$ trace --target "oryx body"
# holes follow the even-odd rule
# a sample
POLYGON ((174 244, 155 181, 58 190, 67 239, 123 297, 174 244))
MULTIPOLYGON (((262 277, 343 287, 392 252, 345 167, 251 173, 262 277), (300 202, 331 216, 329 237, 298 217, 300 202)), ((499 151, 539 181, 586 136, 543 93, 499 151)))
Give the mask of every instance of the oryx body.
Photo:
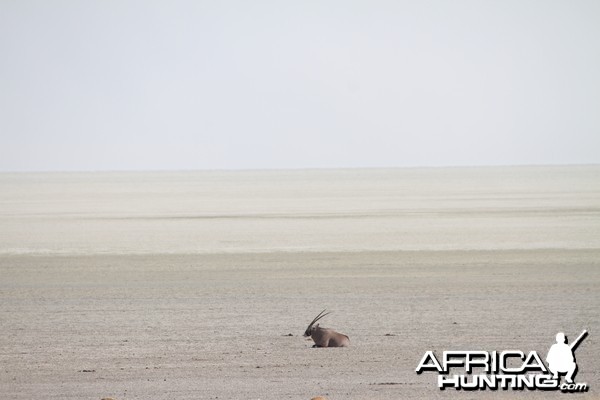
POLYGON ((305 337, 310 336, 315 343, 313 347, 347 347, 350 343, 348 336, 327 328, 321 328, 318 324, 314 325, 318 320, 329 314, 323 310, 308 326, 304 334, 305 337))

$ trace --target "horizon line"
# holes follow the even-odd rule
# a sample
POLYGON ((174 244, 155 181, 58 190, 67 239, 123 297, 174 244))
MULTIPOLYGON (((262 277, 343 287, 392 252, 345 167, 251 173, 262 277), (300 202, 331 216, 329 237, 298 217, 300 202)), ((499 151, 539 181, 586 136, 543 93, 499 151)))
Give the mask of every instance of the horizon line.
POLYGON ((33 174, 56 173, 142 173, 147 172, 160 173, 179 172, 183 173, 188 172, 264 172, 287 171, 322 171, 349 170, 381 170, 404 169, 441 169, 464 168, 509 168, 532 167, 583 167, 600 166, 600 163, 560 163, 554 164, 542 163, 520 164, 463 164, 441 165, 418 165, 396 166, 356 166, 348 167, 344 166, 336 167, 277 167, 255 168, 193 168, 139 169, 69 169, 43 170, 0 170, 0 174, 33 174))

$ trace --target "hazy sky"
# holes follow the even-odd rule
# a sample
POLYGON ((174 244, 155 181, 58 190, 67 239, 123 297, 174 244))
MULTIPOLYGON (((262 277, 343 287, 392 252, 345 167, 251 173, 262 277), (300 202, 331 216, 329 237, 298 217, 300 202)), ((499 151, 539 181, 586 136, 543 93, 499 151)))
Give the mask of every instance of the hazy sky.
POLYGON ((0 0, 0 171, 39 170, 101 170, 342 167, 600 163, 600 0, 474 1, 221 1, 56 1, 0 0))

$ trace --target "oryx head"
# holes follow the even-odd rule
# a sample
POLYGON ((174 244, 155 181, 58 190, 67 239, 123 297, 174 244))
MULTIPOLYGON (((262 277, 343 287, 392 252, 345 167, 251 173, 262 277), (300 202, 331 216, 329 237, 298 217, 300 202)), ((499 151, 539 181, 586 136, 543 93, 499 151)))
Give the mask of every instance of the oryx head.
POLYGON ((314 318, 305 331, 304 336, 308 337, 312 335, 313 330, 317 328, 318 324, 314 326, 315 323, 325 316, 331 313, 329 312, 324 312, 327 310, 325 309, 322 311, 314 318))

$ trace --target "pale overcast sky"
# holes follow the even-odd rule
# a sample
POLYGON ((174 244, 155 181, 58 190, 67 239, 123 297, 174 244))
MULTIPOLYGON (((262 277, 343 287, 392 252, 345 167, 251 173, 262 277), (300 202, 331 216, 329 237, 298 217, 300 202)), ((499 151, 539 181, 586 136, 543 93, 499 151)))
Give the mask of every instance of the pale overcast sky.
POLYGON ((59 1, 0 0, 0 171, 59 170, 228 169, 265 168, 362 167, 600 163, 600 0, 432 1, 222 1, 59 1))

